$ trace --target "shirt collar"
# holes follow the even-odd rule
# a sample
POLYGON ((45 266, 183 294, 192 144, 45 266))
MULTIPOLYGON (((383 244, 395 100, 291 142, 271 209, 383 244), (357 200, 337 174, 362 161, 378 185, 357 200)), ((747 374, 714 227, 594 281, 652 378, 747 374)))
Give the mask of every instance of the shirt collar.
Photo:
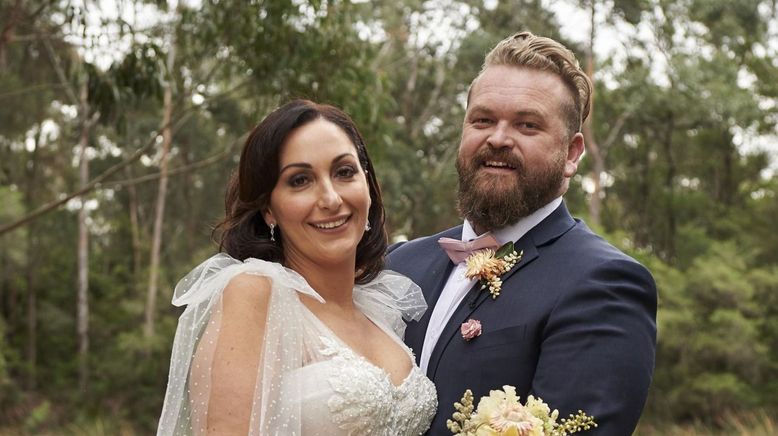
MULTIPOLYGON (((503 244, 511 241, 515 242, 551 214, 562 202, 562 197, 560 196, 531 214, 519 220, 515 223, 491 232, 499 243, 503 244)), ((469 221, 465 220, 463 225, 462 236, 462 241, 469 241, 478 237, 469 221)))

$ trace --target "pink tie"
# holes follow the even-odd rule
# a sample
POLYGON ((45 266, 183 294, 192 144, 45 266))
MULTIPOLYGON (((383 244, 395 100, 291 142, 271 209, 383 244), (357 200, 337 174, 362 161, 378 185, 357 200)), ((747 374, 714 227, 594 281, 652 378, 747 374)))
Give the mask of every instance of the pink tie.
POLYGON ((450 258, 454 264, 458 264, 466 260, 469 255, 475 251, 486 249, 490 249, 495 250, 501 246, 491 233, 485 233, 477 238, 468 242, 444 237, 439 239, 438 242, 450 258))

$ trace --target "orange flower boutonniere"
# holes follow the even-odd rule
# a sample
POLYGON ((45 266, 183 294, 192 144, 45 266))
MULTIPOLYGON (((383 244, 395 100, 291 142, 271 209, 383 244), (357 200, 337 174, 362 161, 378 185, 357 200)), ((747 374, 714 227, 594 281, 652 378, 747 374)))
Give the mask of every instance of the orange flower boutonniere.
POLYGON ((502 246, 495 252, 490 249, 479 250, 470 255, 466 260, 467 270, 466 268, 465 276, 470 279, 478 279, 482 285, 481 289, 488 288, 492 299, 496 299, 500 292, 502 283, 501 276, 515 266, 517 262, 521 260, 524 251, 518 253, 515 251, 513 242, 508 242, 502 246))

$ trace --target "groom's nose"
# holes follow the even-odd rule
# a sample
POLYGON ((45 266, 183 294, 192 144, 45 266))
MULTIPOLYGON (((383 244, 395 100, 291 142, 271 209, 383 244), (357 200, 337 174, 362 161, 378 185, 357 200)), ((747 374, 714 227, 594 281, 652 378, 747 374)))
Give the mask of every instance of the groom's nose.
POLYGON ((495 126, 493 131, 492 131, 487 139, 487 144, 494 148, 512 147, 515 146, 515 141, 512 135, 510 123, 507 121, 499 121, 495 126))

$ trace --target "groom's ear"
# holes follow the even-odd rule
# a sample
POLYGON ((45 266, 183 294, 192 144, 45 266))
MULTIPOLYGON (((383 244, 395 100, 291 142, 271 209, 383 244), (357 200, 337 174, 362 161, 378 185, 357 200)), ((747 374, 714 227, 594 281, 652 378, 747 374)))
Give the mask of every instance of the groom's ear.
POLYGON ((567 144, 567 154, 565 163, 564 176, 570 178, 577 172, 577 168, 585 149, 585 144, 583 134, 580 132, 576 132, 570 139, 567 144))

